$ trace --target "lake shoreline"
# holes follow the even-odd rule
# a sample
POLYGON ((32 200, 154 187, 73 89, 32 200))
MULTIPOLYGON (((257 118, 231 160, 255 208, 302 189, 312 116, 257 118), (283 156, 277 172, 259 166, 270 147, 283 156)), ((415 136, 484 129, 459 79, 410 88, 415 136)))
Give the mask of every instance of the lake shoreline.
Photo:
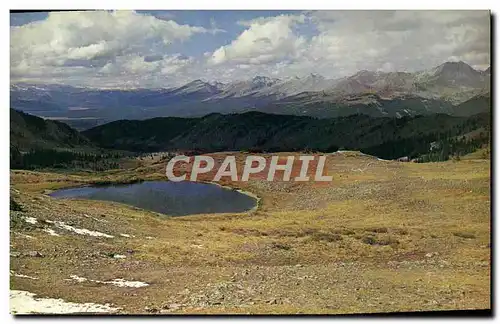
POLYGON ((176 182, 160 180, 148 180, 125 184, 111 183, 107 185, 99 184, 89 184, 67 187, 44 192, 48 197, 62 199, 75 199, 98 200, 119 203, 157 213, 170 217, 191 216, 202 214, 242 213, 253 212, 258 209, 260 198, 253 193, 212 182, 204 181, 186 181, 176 182))

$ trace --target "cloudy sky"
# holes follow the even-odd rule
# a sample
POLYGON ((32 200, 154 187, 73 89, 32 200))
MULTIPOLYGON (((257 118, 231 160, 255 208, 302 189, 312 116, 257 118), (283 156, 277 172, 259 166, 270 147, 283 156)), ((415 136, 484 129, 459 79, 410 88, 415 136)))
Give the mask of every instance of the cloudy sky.
POLYGON ((329 78, 336 78, 352 74, 360 70, 401 71, 416 71, 431 68, 444 62, 462 60, 478 69, 483 69, 490 65, 490 20, 489 11, 242 11, 89 11, 81 12, 11 13, 10 32, 11 82, 58 83, 80 86, 105 87, 169 87, 198 79, 223 82, 246 79, 259 75, 282 78, 317 73, 329 78))

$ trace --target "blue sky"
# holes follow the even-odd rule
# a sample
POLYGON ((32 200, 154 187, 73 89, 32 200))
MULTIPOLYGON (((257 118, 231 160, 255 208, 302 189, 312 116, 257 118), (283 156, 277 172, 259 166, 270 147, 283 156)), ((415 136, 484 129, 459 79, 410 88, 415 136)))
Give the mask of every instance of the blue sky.
POLYGON ((489 15, 487 11, 284 11, 102 11, 35 13, 11 13, 11 82, 61 83, 65 84, 104 87, 166 87, 197 79, 227 82, 249 78, 259 75, 282 78, 318 73, 328 78, 342 77, 363 69, 386 71, 416 71, 430 68, 450 60, 462 60, 477 68, 485 68, 490 64, 489 15))
MULTIPOLYGON (((161 19, 174 20, 178 23, 211 28, 214 22, 218 28, 226 31, 209 36, 200 34, 195 35, 188 40, 181 43, 176 43, 169 47, 169 52, 174 53, 181 52, 186 55, 201 57, 206 52, 229 43, 245 30, 245 27, 238 24, 238 21, 246 21, 261 17, 271 17, 283 14, 296 14, 301 12, 295 11, 275 11, 253 10, 229 11, 196 10, 171 11, 139 10, 136 12, 154 16, 161 19)), ((47 19, 48 13, 44 12, 35 12, 31 13, 10 13, 11 19, 10 26, 20 26, 35 21, 47 19)), ((311 36, 315 29, 311 28, 308 32, 311 36)))

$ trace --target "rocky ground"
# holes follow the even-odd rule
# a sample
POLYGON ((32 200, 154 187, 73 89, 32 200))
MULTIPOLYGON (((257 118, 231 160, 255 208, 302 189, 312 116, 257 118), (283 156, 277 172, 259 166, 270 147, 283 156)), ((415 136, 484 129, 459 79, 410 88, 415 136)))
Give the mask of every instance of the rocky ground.
MULTIPOLYGON (((53 199, 45 194, 54 189, 92 183, 102 179, 119 181, 132 176, 147 179, 160 179, 165 166, 161 161, 142 162, 127 169, 99 174, 11 171, 11 251, 11 313, 46 313, 75 312, 147 314, 197 313, 290 314, 305 313, 332 314, 490 308, 490 161, 478 159, 422 164, 385 161, 353 152, 342 152, 328 156, 326 170, 334 177, 332 182, 322 183, 267 182, 259 175, 247 183, 222 180, 220 184, 251 192, 261 198, 258 209, 249 213, 168 217, 116 203, 97 201, 53 199)), ((242 161, 246 155, 238 154, 238 161, 242 161)), ((225 153, 213 155, 221 160, 225 153)))

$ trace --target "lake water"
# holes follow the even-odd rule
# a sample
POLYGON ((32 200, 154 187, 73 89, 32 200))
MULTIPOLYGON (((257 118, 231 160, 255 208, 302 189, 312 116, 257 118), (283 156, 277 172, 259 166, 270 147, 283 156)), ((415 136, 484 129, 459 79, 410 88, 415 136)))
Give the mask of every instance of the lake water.
POLYGON ((90 186, 63 189, 52 192, 48 195, 57 198, 73 198, 99 200, 119 202, 170 216, 178 216, 207 213, 235 213, 249 211, 257 205, 257 199, 236 191, 211 184, 186 181, 179 182, 163 181, 146 181, 138 183, 122 185, 90 186))

